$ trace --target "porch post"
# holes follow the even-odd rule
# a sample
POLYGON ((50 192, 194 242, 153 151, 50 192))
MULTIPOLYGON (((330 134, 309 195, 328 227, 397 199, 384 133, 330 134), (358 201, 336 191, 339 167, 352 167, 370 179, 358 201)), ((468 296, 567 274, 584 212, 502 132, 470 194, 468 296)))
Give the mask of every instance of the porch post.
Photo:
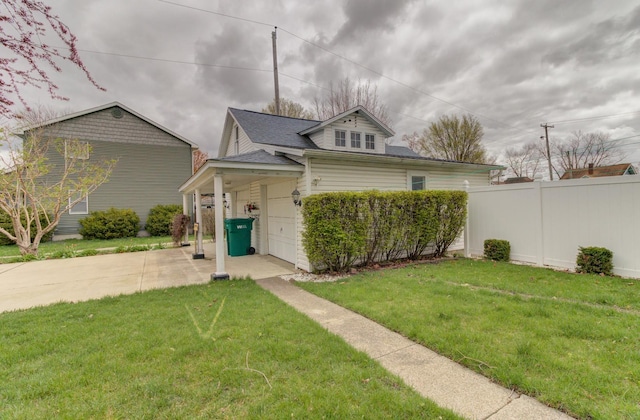
POLYGON ((229 279, 229 275, 225 270, 225 258, 224 235, 224 184, 222 175, 218 174, 214 174, 214 195, 215 225, 216 249, 216 272, 210 276, 212 280, 220 280, 229 279))
POLYGON ((201 193, 200 189, 195 189, 195 221, 198 228, 196 232, 196 245, 195 252, 193 255, 193 259, 204 259, 203 241, 202 243, 203 233, 202 216, 201 197, 201 193))
MULTIPOLYGON (((183 195, 183 215, 187 215, 187 217, 189 213, 188 204, 188 195, 184 194, 183 195)), ((181 246, 188 246, 190 245, 189 240, 189 233, 187 228, 184 235, 181 246)))

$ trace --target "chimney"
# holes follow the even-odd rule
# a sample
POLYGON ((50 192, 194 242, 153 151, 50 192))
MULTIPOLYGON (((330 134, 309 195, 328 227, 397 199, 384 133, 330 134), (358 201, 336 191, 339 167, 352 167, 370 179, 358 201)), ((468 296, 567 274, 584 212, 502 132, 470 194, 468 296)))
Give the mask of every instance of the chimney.
POLYGON ((589 163, 588 170, 588 174, 591 175, 593 174, 594 166, 594 164, 593 163, 589 163))

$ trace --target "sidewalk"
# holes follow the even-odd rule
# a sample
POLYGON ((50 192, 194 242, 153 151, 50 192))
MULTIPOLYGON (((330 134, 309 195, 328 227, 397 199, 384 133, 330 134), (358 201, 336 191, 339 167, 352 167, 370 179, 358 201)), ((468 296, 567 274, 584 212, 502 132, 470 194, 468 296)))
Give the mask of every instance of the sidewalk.
POLYGON ((543 420, 571 419, 570 416, 548 407, 533 398, 515 393, 492 382, 488 379, 355 313, 316 296, 301 289, 278 277, 256 280, 256 283, 323 326, 329 331, 341 337, 356 349, 364 352, 377 361, 390 372, 396 375, 422 395, 442 407, 449 408, 458 414, 470 419, 504 420, 511 419, 543 420))

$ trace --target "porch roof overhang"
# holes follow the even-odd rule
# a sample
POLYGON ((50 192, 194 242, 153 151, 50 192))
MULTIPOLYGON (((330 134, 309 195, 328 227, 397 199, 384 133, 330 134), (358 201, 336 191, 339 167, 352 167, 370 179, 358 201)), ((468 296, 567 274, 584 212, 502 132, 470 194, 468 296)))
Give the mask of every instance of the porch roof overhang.
POLYGON ((304 170, 304 166, 293 161, 290 163, 267 163, 247 162, 213 159, 209 159, 198 171, 179 187, 179 191, 184 194, 192 193, 198 189, 204 190, 213 189, 213 180, 215 175, 222 175, 224 182, 224 189, 227 191, 232 190, 236 187, 267 178, 284 177, 295 178, 300 177, 304 170))

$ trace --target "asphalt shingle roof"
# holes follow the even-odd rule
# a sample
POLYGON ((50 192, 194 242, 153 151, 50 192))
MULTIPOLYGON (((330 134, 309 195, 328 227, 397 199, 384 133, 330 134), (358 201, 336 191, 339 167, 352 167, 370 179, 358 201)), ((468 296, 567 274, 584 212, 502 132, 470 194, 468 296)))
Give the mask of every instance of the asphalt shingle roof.
POLYGON ((255 143, 300 149, 319 149, 308 137, 300 135, 298 133, 321 123, 320 121, 299 119, 230 108, 230 111, 239 124, 249 137, 251 141, 255 143))
POLYGON ((278 155, 273 155, 263 150, 259 150, 255 151, 237 155, 225 157, 217 160, 221 161, 225 161, 245 163, 274 164, 275 165, 300 165, 300 164, 284 156, 278 155))

